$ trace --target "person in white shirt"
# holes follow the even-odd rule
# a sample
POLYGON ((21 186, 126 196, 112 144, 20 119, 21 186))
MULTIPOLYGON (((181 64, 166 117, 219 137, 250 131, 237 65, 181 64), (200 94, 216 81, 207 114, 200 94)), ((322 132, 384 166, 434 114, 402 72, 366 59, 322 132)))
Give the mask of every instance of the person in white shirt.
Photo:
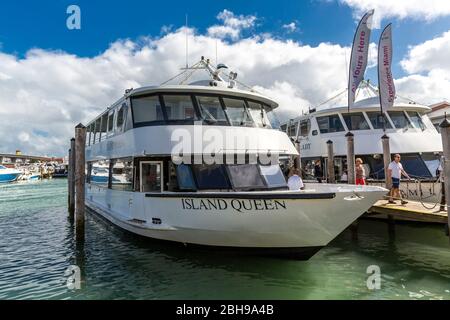
POLYGON ((392 187, 389 194, 390 196, 389 203, 396 203, 393 201, 393 197, 399 198, 401 200, 401 204, 406 204, 407 202, 402 199, 400 191, 400 180, 403 173, 408 179, 412 179, 410 177, 403 168, 402 164, 400 162, 401 158, 399 154, 395 154, 394 159, 388 166, 388 181, 392 181, 391 182, 392 187))
POLYGON ((292 168, 291 171, 290 176, 287 183, 289 188, 289 190, 303 190, 304 188, 304 184, 300 176, 300 170, 296 168, 292 168))

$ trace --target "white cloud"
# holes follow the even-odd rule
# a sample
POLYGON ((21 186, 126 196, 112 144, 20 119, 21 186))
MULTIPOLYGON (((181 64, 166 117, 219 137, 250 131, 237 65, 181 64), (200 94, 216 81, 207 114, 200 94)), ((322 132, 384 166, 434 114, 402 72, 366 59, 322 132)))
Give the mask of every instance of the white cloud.
POLYGON ((419 102, 430 104, 436 102, 446 99, 450 100, 450 62, 448 58, 450 50, 450 30, 440 36, 417 45, 410 47, 407 55, 400 63, 402 67, 408 74, 408 75, 396 81, 396 85, 400 91, 419 102))
POLYGON ((256 20, 256 16, 250 15, 245 16, 243 15, 236 15, 232 12, 225 9, 217 15, 217 19, 219 19, 224 24, 220 25, 215 25, 208 28, 207 31, 208 35, 219 38, 225 38, 229 37, 233 40, 237 40, 241 35, 242 30, 250 28, 254 26, 256 20))
POLYGON ((293 32, 297 30, 297 27, 295 22, 292 22, 288 24, 285 24, 281 27, 285 29, 289 32, 293 32))
POLYGON ((386 18, 399 18, 397 19, 412 18, 424 21, 431 21, 437 18, 450 15, 450 1, 446 0, 397 0, 393 1, 379 0, 339 0, 340 2, 349 6, 354 9, 354 14, 356 18, 360 18, 366 12, 371 9, 375 9, 374 22, 374 26, 378 28, 380 25, 380 20, 386 18))

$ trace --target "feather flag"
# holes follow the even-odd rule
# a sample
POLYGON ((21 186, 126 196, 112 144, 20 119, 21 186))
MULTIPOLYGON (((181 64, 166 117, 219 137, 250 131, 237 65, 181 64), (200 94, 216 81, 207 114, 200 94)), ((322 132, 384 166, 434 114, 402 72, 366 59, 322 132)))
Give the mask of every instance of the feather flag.
POLYGON ((361 81, 363 80, 365 71, 367 66, 369 46, 371 30, 372 18, 375 10, 371 10, 364 15, 360 21, 356 30, 352 47, 349 69, 348 98, 348 111, 354 105, 356 91, 361 81))

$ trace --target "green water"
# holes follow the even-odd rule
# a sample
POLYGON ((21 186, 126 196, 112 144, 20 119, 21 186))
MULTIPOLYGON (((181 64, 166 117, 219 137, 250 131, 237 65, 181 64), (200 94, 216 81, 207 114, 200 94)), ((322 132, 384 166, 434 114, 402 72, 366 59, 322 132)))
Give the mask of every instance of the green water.
POLYGON ((86 240, 84 252, 76 249, 71 225, 67 219, 66 204, 66 179, 22 184, 0 185, 0 299, 450 299, 450 246, 441 226, 406 224, 396 226, 395 237, 389 235, 387 226, 384 222, 361 221, 358 241, 352 240, 349 232, 345 232, 308 261, 297 261, 260 257, 250 257, 196 250, 138 238, 122 231, 95 216, 88 215, 86 225, 86 240), (82 267, 84 277, 81 290, 69 290, 66 285, 65 269, 76 263, 82 267), (366 270, 369 265, 378 265, 381 270, 381 289, 369 290, 366 284, 367 277, 366 270))

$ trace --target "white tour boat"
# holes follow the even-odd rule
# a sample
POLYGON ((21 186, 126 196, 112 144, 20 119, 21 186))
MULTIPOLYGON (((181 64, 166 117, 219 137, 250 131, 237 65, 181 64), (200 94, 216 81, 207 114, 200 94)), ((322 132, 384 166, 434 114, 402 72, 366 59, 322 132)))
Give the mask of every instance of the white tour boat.
MULTIPOLYGON (((322 168, 327 168, 327 141, 333 141, 335 175, 336 181, 340 181, 347 166, 346 160, 347 144, 345 134, 350 131, 354 134, 355 155, 363 160, 368 183, 375 185, 384 185, 384 167, 381 137, 386 133, 390 140, 390 150, 392 155, 397 153, 401 155, 401 161, 405 169, 411 177, 419 181, 407 181, 401 184, 403 196, 407 198, 435 202, 440 202, 440 185, 437 174, 441 158, 442 150, 441 136, 426 114, 432 109, 426 106, 416 103, 411 100, 397 96, 393 107, 384 114, 384 119, 380 112, 380 106, 378 92, 369 82, 364 81, 359 89, 364 97, 356 102, 349 113, 347 106, 334 105, 315 108, 304 114, 281 125, 281 130, 300 143, 300 149, 302 168, 310 176, 314 176, 314 163, 320 159, 322 168)), ((323 170, 326 179, 327 170, 323 170)))
POLYGON ((126 90, 125 95, 100 115, 87 126, 86 156, 87 168, 86 206, 119 227, 142 236, 186 244, 270 254, 291 256, 301 259, 307 259, 330 242, 385 194, 387 190, 374 186, 311 184, 304 190, 289 191, 278 161, 278 156, 297 156, 297 151, 286 133, 273 129, 269 121, 270 113, 278 106, 275 101, 255 92, 237 89, 235 72, 225 76, 226 65, 219 65, 217 69, 202 58, 201 62, 185 71, 207 70, 213 79, 190 84, 166 85, 126 90), (187 135, 191 137, 192 148, 179 149, 181 138, 187 135), (98 175, 98 169, 107 167, 108 179, 93 179, 93 175, 98 175), (236 141, 244 139, 245 144, 236 146, 236 141), (210 155, 216 160, 211 163, 210 155))

